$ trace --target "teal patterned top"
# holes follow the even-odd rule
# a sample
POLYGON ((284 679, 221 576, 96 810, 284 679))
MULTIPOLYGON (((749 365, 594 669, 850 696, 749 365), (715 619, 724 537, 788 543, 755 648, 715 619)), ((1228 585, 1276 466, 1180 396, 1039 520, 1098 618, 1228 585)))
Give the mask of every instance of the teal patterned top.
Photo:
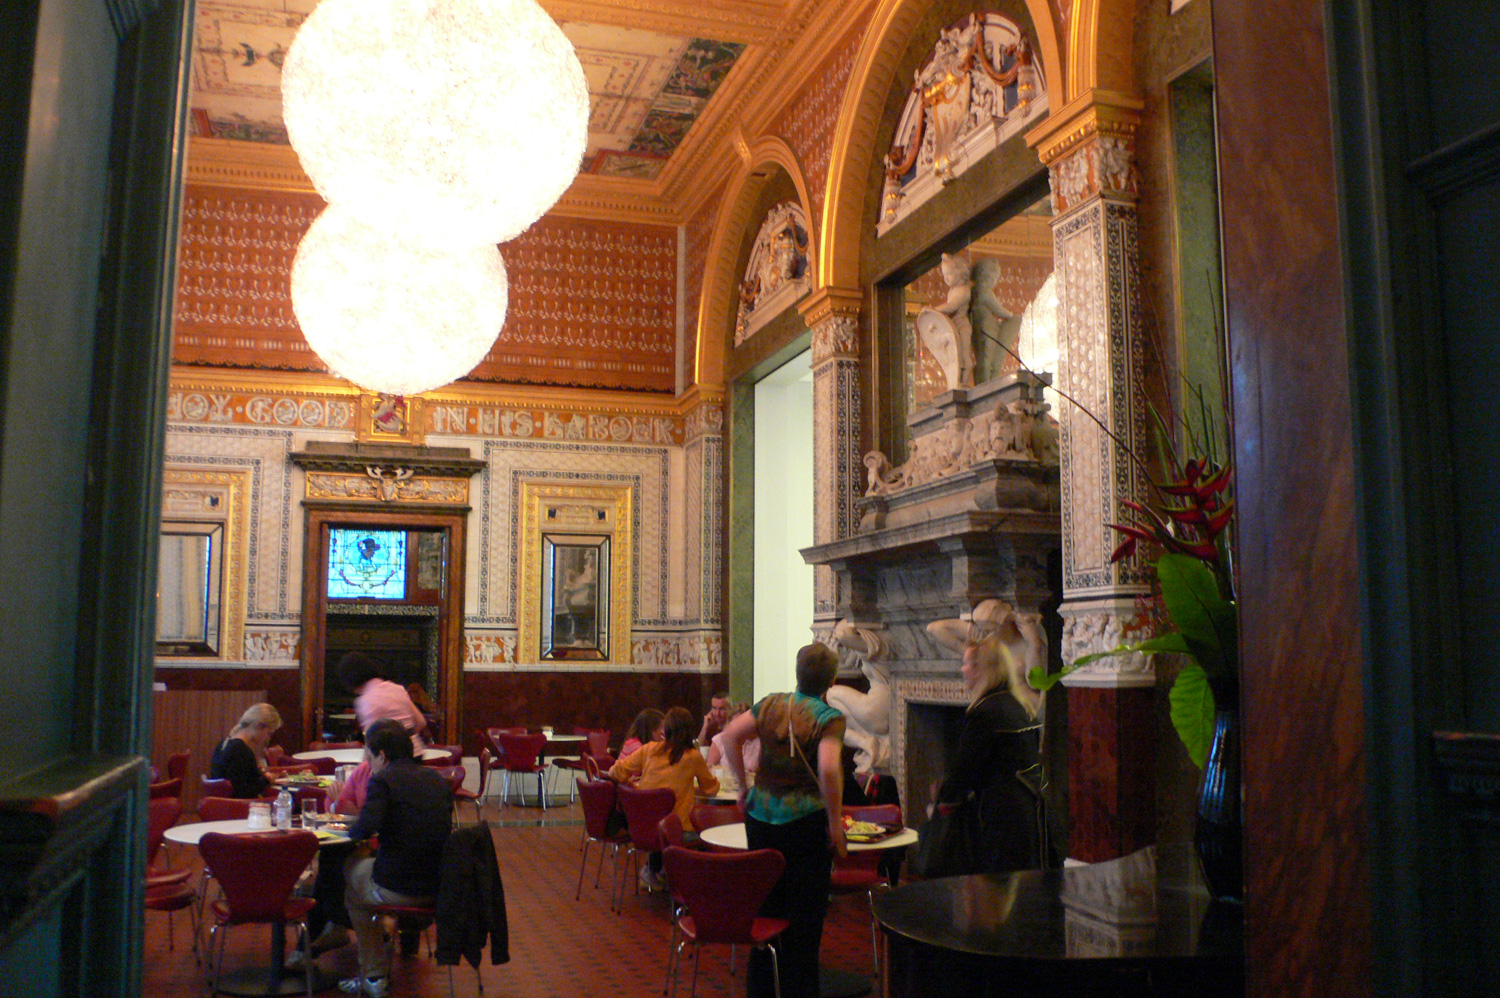
POLYGON ((842 713, 821 699, 794 692, 767 696, 752 708, 761 744, 760 767, 746 801, 747 815, 770 824, 785 824, 825 809, 816 775, 818 743, 830 731, 842 743, 845 722, 842 713), (787 736, 795 731, 795 741, 787 736))

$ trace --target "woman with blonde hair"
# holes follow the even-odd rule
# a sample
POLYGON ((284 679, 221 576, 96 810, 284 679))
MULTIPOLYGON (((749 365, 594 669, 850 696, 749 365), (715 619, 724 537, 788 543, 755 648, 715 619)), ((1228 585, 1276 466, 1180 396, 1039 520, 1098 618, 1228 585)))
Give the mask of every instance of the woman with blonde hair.
MULTIPOLYGON (((1041 697, 1025 680, 1029 666, 1046 661, 1046 640, 1038 613, 1018 613, 1002 601, 987 601, 976 609, 965 636, 961 674, 969 700, 961 735, 935 799, 939 806, 975 808, 972 854, 961 861, 968 869, 950 869, 947 873, 977 873, 1036 868, 1042 865, 1044 847, 1039 806, 1040 773, 1041 697)), ((940 641, 957 635, 939 634, 934 624, 928 628, 940 641)))
POLYGON ((246 709, 227 737, 215 748, 209 767, 209 778, 230 780, 234 798, 257 798, 270 782, 265 772, 266 764, 265 752, 271 737, 283 724, 275 707, 268 703, 258 703, 246 709))

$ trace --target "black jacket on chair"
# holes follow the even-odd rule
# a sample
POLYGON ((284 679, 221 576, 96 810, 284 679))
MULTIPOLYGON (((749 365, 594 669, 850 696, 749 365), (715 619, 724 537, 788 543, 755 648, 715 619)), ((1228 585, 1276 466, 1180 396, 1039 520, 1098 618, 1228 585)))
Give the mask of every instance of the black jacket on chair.
POLYGON ((464 957, 477 969, 482 957, 482 949, 488 937, 492 964, 509 962, 508 929, 503 886, 489 826, 482 820, 474 825, 457 828, 449 837, 443 851, 441 865, 441 881, 436 903, 437 945, 436 960, 439 964, 455 965, 464 957))

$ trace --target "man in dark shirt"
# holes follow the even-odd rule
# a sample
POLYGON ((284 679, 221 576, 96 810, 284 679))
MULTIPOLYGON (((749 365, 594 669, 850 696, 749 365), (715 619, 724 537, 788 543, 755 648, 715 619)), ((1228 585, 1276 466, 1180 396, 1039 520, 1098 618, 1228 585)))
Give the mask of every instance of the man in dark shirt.
POLYGON ((451 792, 448 782, 435 771, 414 762, 412 739, 398 721, 381 719, 366 731, 366 754, 372 774, 368 786, 366 800, 348 835, 357 843, 379 835, 379 848, 374 856, 358 855, 347 865, 345 902, 358 941, 360 976, 341 981, 340 987, 346 994, 364 994, 378 998, 388 993, 387 955, 382 928, 372 909, 379 904, 430 905, 438 891, 441 854, 450 830, 451 792))

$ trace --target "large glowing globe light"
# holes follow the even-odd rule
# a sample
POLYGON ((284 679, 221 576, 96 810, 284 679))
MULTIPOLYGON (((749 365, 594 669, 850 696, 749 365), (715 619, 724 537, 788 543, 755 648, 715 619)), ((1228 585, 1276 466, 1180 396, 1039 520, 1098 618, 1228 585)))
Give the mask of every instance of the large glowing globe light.
POLYGON ((406 396, 451 383, 471 371, 483 358, 501 330, 507 306, 507 275, 498 248, 492 244, 451 249, 414 244, 384 230, 370 227, 335 205, 321 213, 302 239, 290 274, 293 308, 309 345, 337 374, 369 390, 406 396))
POLYGON ((519 234, 554 204, 575 177, 586 145, 589 104, 586 79, 571 42, 534 0, 322 0, 298 31, 282 68, 282 95, 288 136, 313 184, 326 200, 403 230, 408 237, 447 242, 504 242, 519 234))

